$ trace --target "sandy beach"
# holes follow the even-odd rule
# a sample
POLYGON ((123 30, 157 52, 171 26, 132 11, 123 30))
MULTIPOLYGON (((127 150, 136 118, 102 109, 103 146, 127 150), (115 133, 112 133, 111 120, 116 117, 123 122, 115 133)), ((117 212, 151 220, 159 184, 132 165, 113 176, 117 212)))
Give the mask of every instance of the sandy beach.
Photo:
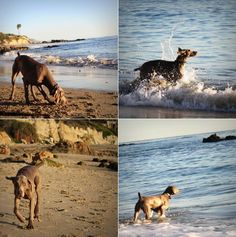
POLYGON ((119 117, 122 118, 236 118, 236 113, 216 112, 212 112, 197 110, 184 110, 178 109, 180 110, 169 108, 154 107, 148 106, 120 106, 119 109, 119 117))
MULTIPOLYGON (((63 165, 62 167, 52 167, 46 164, 40 168, 42 183, 41 193, 42 197, 41 208, 41 216, 42 222, 34 222, 34 230, 28 230, 23 228, 27 225, 19 222, 13 212, 13 202, 14 198, 13 189, 13 185, 10 181, 5 179, 5 176, 15 176, 18 169, 26 165, 21 163, 8 163, 0 162, 0 203, 1 207, 0 218, 0 236, 36 237, 47 236, 53 237, 56 236, 64 237, 85 236, 117 236, 117 172, 111 170, 107 168, 98 167, 98 162, 91 161, 97 156, 82 155, 71 153, 59 153, 53 152, 56 156, 55 161, 63 165), (77 165, 78 161, 83 165, 77 165)), ((23 153, 33 153, 43 149, 48 149, 48 146, 37 144, 23 145, 25 144, 10 144, 11 154, 22 156, 23 153)), ((102 159, 106 158, 108 160, 117 161, 116 152, 116 146, 108 145, 97 145, 92 147, 95 151, 104 152, 102 159), (109 151, 110 156, 105 155, 109 151)), ((28 216, 28 200, 23 200, 21 207, 22 214, 28 216)), ((7 155, 0 155, 1 162, 7 155)), ((27 163, 31 160, 26 159, 27 163)))
POLYGON ((30 97, 32 104, 28 106, 25 103, 23 84, 17 84, 15 100, 10 102, 9 98, 11 89, 11 84, 7 82, 2 82, 1 80, 0 85, 0 116, 4 117, 8 116, 13 117, 30 117, 37 118, 41 117, 46 118, 117 118, 117 93, 115 92, 91 90, 87 89, 73 89, 63 88, 65 92, 65 95, 68 101, 68 104, 64 106, 53 105, 49 105, 47 101, 44 100, 42 96, 39 92, 35 90, 37 97, 41 100, 38 102, 33 102, 33 98, 30 97))

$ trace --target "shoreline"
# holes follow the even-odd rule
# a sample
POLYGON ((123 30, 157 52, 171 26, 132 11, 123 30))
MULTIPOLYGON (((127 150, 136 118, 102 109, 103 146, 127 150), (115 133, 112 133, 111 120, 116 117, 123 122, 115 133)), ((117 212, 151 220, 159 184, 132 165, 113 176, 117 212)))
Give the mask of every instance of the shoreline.
POLYGON ((158 119, 167 118, 169 119, 174 118, 172 119, 179 118, 189 118, 196 119, 201 118, 205 119, 210 118, 236 118, 236 113, 218 112, 211 111, 197 110, 185 110, 169 108, 156 107, 146 106, 120 106, 119 109, 119 118, 154 118, 158 119))
POLYGON ((51 105, 43 99, 42 95, 35 89, 36 96, 41 100, 37 102, 33 101, 30 92, 30 101, 33 102, 29 105, 26 105, 25 102, 23 84, 16 83, 16 87, 15 100, 10 102, 9 98, 11 89, 11 82, 6 82, 0 81, 0 88, 1 92, 0 97, 0 117, 16 117, 23 118, 27 117, 34 118, 103 118, 102 119, 110 118, 116 119, 118 114, 117 107, 118 107, 117 92, 113 91, 100 91, 87 89, 63 88, 66 97, 68 101, 68 104, 64 106, 55 105, 51 105))

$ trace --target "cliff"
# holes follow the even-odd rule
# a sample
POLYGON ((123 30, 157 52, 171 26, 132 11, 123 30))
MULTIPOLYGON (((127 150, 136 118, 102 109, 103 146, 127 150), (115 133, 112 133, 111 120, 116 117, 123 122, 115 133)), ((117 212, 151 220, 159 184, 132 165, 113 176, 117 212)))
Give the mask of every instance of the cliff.
POLYGON ((32 43, 30 39, 26 36, 20 35, 9 34, 5 34, 1 32, 0 33, 0 53, 2 54, 11 50, 24 50, 29 48, 27 46, 31 43, 32 43))
POLYGON ((5 131, 11 136, 12 139, 20 143, 22 139, 27 141, 28 143, 36 141, 40 143, 49 143, 54 144, 60 142, 66 141, 74 143, 77 142, 85 142, 92 145, 101 144, 117 144, 117 139, 116 122, 113 122, 115 126, 115 130, 112 126, 112 121, 107 122, 101 121, 70 121, 50 120, 52 119, 44 120, 28 120, 20 119, 7 122, 0 123, 0 130, 5 131))

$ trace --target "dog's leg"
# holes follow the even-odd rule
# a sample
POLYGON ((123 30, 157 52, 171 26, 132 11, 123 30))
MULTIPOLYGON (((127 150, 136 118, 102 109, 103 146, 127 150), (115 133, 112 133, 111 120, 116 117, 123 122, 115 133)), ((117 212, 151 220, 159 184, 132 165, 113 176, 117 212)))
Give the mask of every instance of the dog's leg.
POLYGON ((27 229, 33 229, 34 228, 33 225, 34 211, 34 203, 35 201, 33 197, 30 199, 29 209, 30 209, 29 223, 28 221, 27 229))
POLYGON ((133 216, 133 221, 136 222, 140 213, 141 209, 140 207, 135 207, 134 218, 133 216))
POLYGON ((16 63, 14 63, 12 69, 12 78, 11 76, 12 89, 10 97, 10 100, 14 100, 15 88, 15 83, 17 76, 19 72, 19 71, 18 67, 16 63))
POLYGON ((164 205, 160 207, 160 218, 165 218, 166 217, 165 214, 165 209, 166 209, 164 205))
POLYGON ((29 85, 24 82, 24 90, 25 94, 26 104, 30 105, 28 104, 30 104, 29 97, 29 89, 28 91, 29 87, 28 89, 29 85))
POLYGON ((145 219, 148 220, 151 218, 152 212, 151 208, 149 206, 145 206, 143 210, 145 214, 145 219))
POLYGON ((39 100, 36 96, 34 92, 33 85, 30 85, 31 91, 32 96, 35 101, 39 101, 39 100))
POLYGON ((17 217, 18 218, 20 222, 24 222, 25 220, 25 218, 20 214, 19 209, 20 199, 15 197, 14 202, 14 212, 17 217))
POLYGON ((52 101, 51 101, 43 89, 41 85, 36 87, 38 88, 38 89, 45 99, 46 100, 51 104, 56 104, 52 101))
POLYGON ((40 187, 39 189, 40 182, 40 178, 38 175, 35 179, 35 189, 37 197, 36 202, 35 208, 34 211, 34 218, 35 218, 39 221, 40 221, 39 216, 39 210, 40 196, 40 192, 39 194, 40 190, 39 191, 40 187))

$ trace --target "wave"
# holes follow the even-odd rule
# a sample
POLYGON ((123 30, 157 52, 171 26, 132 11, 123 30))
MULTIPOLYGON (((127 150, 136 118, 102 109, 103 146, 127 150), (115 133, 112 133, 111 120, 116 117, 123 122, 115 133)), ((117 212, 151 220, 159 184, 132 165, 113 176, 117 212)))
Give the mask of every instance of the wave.
POLYGON ((159 77, 155 76, 149 81, 146 80, 142 81, 138 78, 132 81, 124 80, 120 82, 120 105, 133 106, 150 106, 170 108, 180 109, 203 110, 219 112, 236 112, 236 90, 227 84, 227 87, 218 89, 212 86, 205 85, 205 83, 198 80, 194 68, 189 71, 185 70, 185 76, 174 85, 159 77))
POLYGON ((196 224, 195 226, 190 224, 184 223, 185 224, 177 223, 172 223, 165 222, 157 224, 128 224, 130 225, 124 224, 120 224, 119 229, 119 237, 125 236, 136 237, 140 236, 147 237, 151 236, 156 237, 164 236, 167 237, 191 237, 200 236, 204 237, 217 236, 235 236, 236 232, 232 224, 230 227, 226 224, 221 224, 217 226, 216 225, 208 226, 196 224))
MULTIPOLYGON (((35 53, 27 53, 25 52, 21 54, 27 55, 33 58, 41 63, 43 63, 62 66, 74 66, 78 67, 89 66, 103 68, 117 69, 118 61, 117 59, 101 58, 97 58, 95 55, 91 54, 83 57, 77 56, 79 57, 67 57, 51 55, 42 55, 35 53)), ((17 51, 6 52, 1 58, 4 60, 10 61, 14 60, 17 54, 17 51)))

